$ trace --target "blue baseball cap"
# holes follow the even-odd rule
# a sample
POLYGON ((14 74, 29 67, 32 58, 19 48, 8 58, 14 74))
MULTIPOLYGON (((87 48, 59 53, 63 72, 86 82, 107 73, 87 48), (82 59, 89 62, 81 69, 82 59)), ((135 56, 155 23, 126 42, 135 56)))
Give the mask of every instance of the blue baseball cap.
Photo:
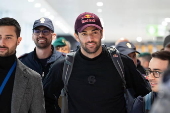
POLYGON ((139 53, 140 55, 140 52, 136 51, 136 47, 130 42, 121 42, 119 43, 114 47, 119 51, 119 52, 125 55, 127 55, 133 52, 139 53))
POLYGON ((33 29, 35 29, 35 28, 40 26, 44 26, 48 28, 53 31, 54 31, 54 27, 52 21, 48 18, 43 17, 39 19, 34 22, 33 29))

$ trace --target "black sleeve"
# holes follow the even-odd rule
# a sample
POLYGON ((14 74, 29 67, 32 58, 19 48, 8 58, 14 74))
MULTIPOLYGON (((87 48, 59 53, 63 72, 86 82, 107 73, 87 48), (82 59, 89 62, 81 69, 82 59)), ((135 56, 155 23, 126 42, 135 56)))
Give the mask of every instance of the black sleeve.
POLYGON ((138 69, 140 73, 146 75, 146 73, 144 67, 143 68, 139 60, 137 58, 137 69, 138 69))
POLYGON ((133 60, 126 56, 121 54, 122 61, 124 65, 125 77, 127 88, 131 88, 133 89, 135 93, 135 97, 140 96, 138 95, 144 96, 150 92, 151 90, 150 86, 149 85, 146 80, 142 75, 137 69, 133 61, 133 60))
POLYGON ((64 62, 64 58, 65 57, 61 58, 54 62, 54 63, 46 77, 44 78, 43 83, 44 91, 45 103, 46 113, 61 113, 60 107, 58 105, 58 99, 60 95, 61 91, 64 86, 62 79, 63 66, 64 62))

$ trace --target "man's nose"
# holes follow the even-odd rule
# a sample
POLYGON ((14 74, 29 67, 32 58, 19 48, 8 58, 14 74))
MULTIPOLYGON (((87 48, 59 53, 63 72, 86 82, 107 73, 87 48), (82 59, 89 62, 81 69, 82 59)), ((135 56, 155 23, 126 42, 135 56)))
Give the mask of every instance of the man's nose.
POLYGON ((150 73, 148 76, 148 80, 152 80, 156 78, 154 76, 153 73, 150 73))
POLYGON ((39 34, 40 37, 44 36, 43 35, 42 30, 39 34))
POLYGON ((2 45, 2 47, 5 43, 5 41, 2 37, 0 40, 0 45, 2 45))
POLYGON ((89 42, 90 40, 90 43, 93 39, 92 35, 88 35, 87 38, 89 42))

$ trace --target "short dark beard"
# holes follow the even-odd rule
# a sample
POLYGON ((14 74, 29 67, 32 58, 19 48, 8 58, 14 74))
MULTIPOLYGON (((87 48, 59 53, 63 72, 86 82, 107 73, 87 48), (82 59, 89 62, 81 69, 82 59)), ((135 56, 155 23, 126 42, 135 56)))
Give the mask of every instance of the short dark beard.
POLYGON ((81 46, 87 53, 92 54, 96 53, 99 49, 101 45, 101 43, 99 43, 99 46, 98 44, 93 52, 92 52, 87 48, 83 46, 81 46))
POLYGON ((48 43, 48 39, 46 39, 46 44, 44 45, 42 45, 38 43, 38 39, 37 38, 37 42, 34 42, 37 48, 41 49, 45 49, 49 47, 51 45, 51 41, 50 43, 48 43))

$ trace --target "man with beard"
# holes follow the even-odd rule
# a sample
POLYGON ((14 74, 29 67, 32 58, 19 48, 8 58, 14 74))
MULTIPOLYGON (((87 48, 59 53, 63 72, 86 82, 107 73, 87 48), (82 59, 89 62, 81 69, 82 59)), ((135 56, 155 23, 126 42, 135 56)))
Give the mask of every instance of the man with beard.
MULTIPOLYGON (((66 73, 71 72, 67 87, 68 107, 69 113, 126 113, 126 104, 124 96, 123 82, 111 58, 107 49, 101 45, 101 40, 103 37, 103 28, 100 21, 99 17, 92 13, 87 12, 80 14, 77 18, 75 22, 75 36, 76 40, 80 43, 80 47, 75 53, 74 60, 74 64, 71 63, 72 67, 72 71, 68 71, 66 68, 66 73)), ((46 106, 46 113, 60 113, 55 110, 60 108, 55 105, 56 101, 56 97, 58 99, 61 90, 64 86, 62 79, 62 75, 61 71, 63 67, 63 61, 59 62, 55 62, 48 75, 46 81, 43 81, 45 98, 46 106), (60 69, 57 68, 60 67, 60 69)), ((142 76, 136 69, 136 67, 131 59, 124 55, 121 55, 122 60, 124 65, 125 76, 126 82, 127 87, 133 88, 135 92, 135 96, 139 95, 143 95, 149 93, 150 89, 142 76)), ((63 78, 67 78, 64 75, 63 78)), ((69 61, 65 63, 69 63, 69 61)))
POLYGON ((46 75, 49 71, 50 66, 57 60, 64 56, 63 55, 63 54, 59 52, 57 52, 51 44, 52 41, 56 36, 55 32, 54 34, 54 29, 52 21, 48 18, 40 18, 34 22, 33 29, 32 39, 34 42, 36 46, 34 50, 34 51, 31 52, 23 55, 24 56, 19 57, 19 58, 23 64, 24 63, 27 66, 40 74, 43 78, 44 79, 46 75))
POLYGON ((15 19, 11 18, 1 18, 0 21, 0 85, 1 83, 0 90, 0 113, 45 113, 45 106, 43 92, 41 77, 38 73, 32 70, 19 61, 16 57, 16 48, 19 44, 22 38, 20 36, 21 29, 19 24, 15 19))

